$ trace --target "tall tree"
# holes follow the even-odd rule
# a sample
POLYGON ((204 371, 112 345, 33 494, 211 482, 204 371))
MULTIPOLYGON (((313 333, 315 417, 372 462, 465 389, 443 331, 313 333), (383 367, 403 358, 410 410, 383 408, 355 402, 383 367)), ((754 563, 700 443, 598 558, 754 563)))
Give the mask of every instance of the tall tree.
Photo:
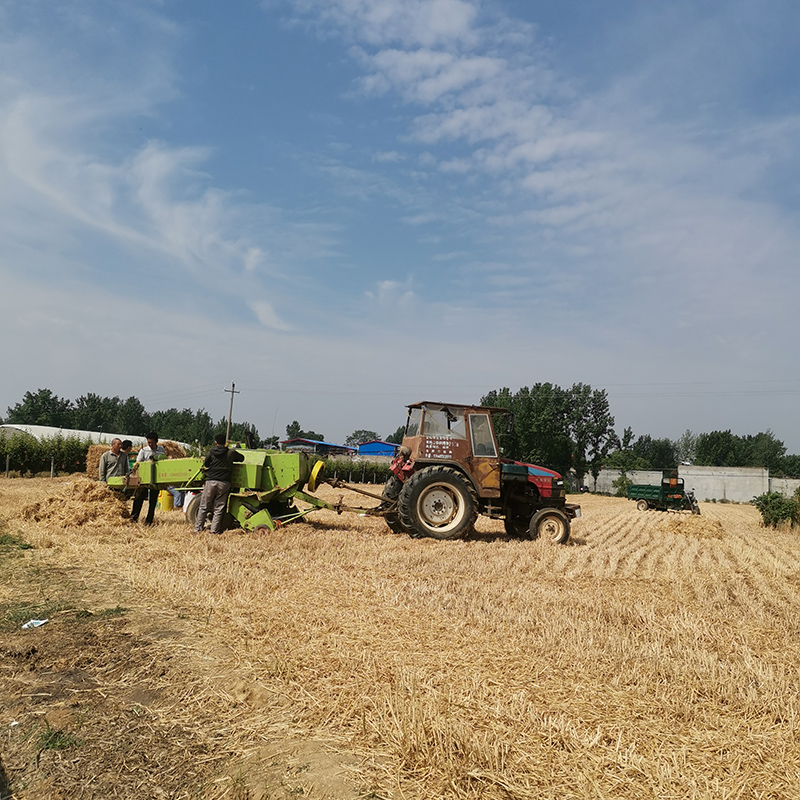
POLYGON ((569 393, 556 385, 548 383, 538 383, 531 387, 523 387, 513 395, 508 388, 490 392, 481 399, 480 405, 509 408, 515 414, 515 426, 513 432, 500 436, 504 452, 511 457, 552 468, 566 475, 570 470, 573 445, 569 432, 569 393))
POLYGON ((325 441, 324 435, 310 430, 306 431, 301 428, 299 422, 296 420, 286 426, 287 439, 292 439, 299 438, 317 441, 325 441))
POLYGON ((610 411, 608 398, 605 390, 594 390, 588 385, 580 383, 573 385, 568 393, 569 412, 568 416, 570 433, 573 442, 572 467, 581 486, 588 468, 596 481, 605 458, 618 441, 614 429, 615 420, 610 411))
POLYGON ((113 424, 121 406, 120 399, 116 396, 112 398, 104 397, 91 392, 77 398, 75 402, 72 417, 72 423, 74 428, 87 431, 99 431, 114 432, 113 424))
POLYGON ((73 406, 70 400, 58 397, 50 389, 38 389, 36 393, 26 392, 21 402, 7 409, 7 422, 12 423, 32 425, 41 425, 65 428, 74 427, 72 417, 73 406))
POLYGON ((392 443, 398 444, 402 444, 404 436, 405 430, 405 425, 401 425, 396 429, 394 433, 390 434, 386 437, 385 441, 392 443))
POLYGON ((729 430, 698 434, 696 445, 696 464, 704 466, 742 466, 741 450, 741 440, 729 430))
POLYGON ((742 438, 742 455, 744 462, 743 466, 763 467, 769 469, 771 473, 780 471, 783 458, 786 452, 786 448, 782 441, 778 440, 769 428, 766 432, 761 432, 753 436, 749 435, 742 438))
POLYGON ((356 447, 367 442, 376 441, 381 437, 374 431, 362 429, 356 430, 347 437, 344 444, 351 447, 356 447))
POLYGON ((680 463, 693 464, 696 458, 697 436, 688 429, 674 442, 674 447, 677 459, 680 463))

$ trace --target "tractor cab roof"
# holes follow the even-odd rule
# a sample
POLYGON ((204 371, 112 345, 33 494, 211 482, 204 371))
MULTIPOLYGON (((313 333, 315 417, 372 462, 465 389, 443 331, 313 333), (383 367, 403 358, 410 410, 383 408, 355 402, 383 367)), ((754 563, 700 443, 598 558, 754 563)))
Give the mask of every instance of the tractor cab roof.
POLYGON ((444 403, 436 401, 420 401, 420 402, 409 404, 407 409, 422 409, 427 408, 432 410, 455 409, 461 409, 473 412, 496 413, 509 413, 509 409, 502 407, 473 405, 458 403, 444 403))

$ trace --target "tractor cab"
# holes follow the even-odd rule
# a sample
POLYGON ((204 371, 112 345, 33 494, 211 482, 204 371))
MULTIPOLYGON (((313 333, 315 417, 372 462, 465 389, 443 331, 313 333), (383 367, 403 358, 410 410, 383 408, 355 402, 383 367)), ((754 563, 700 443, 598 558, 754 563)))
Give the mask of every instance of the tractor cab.
POLYGON ((492 415, 508 417, 509 412, 488 407, 456 405, 431 402, 420 402, 408 406, 408 417, 403 444, 410 449, 410 456, 418 466, 435 463, 457 465, 469 475, 480 498, 496 498, 500 496, 501 458, 492 415))

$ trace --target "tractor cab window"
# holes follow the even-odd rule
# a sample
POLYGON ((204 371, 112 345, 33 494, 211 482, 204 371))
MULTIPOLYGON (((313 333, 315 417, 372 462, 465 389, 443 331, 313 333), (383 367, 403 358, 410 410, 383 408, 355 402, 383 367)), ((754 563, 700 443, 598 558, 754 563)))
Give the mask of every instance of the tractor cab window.
POLYGON ((422 408, 413 408, 409 410, 407 423, 405 432, 405 436, 410 437, 417 436, 419 433, 422 416, 422 408))
POLYGON ((497 455, 492 433, 491 423, 487 414, 473 414, 469 416, 472 445, 472 451, 475 456, 479 456, 496 457, 497 455))
POLYGON ((466 439, 466 432, 464 415, 462 409, 453 409, 445 407, 433 407, 427 406, 421 433, 425 436, 437 437, 448 437, 460 439, 466 439))

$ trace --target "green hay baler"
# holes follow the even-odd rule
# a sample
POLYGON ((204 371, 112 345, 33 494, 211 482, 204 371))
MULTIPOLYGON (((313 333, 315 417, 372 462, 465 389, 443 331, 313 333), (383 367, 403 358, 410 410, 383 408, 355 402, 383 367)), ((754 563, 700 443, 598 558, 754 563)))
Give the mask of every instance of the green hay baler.
MULTIPOLYGON (((262 529, 273 530, 281 525, 300 519, 315 509, 324 508, 340 512, 347 510, 382 515, 378 509, 351 508, 340 504, 331 504, 312 495, 321 481, 324 463, 302 452, 289 452, 241 448, 245 461, 234 463, 225 528, 240 528, 250 531, 262 529), (302 500, 311 507, 302 509, 296 507, 295 500, 302 500)), ((203 458, 189 457, 140 462, 136 473, 126 478, 109 478, 108 485, 113 489, 123 490, 153 488, 160 490, 170 488, 190 492, 201 492, 204 481, 203 458)), ((194 524, 200 500, 199 495, 192 498, 186 510, 187 523, 194 524)), ((380 498, 367 492, 360 492, 369 496, 380 498)))

